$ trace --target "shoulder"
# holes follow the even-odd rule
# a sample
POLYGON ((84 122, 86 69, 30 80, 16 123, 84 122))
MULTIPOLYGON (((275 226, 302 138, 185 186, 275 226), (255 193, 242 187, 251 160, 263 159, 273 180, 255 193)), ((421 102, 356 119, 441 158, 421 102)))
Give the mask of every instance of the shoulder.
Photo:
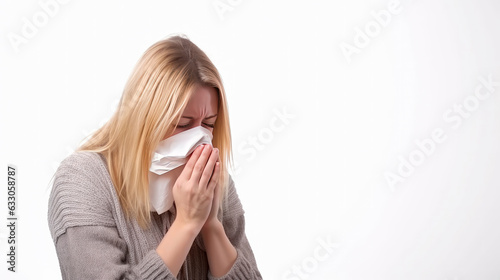
POLYGON ((109 174, 103 157, 98 153, 86 151, 76 151, 61 162, 54 176, 54 180, 48 203, 48 217, 49 227, 55 243, 58 237, 65 232, 68 227, 88 225, 103 225, 110 226, 114 225, 111 209, 112 197, 109 174))
POLYGON ((99 153, 87 151, 76 151, 62 161, 54 175, 54 181, 51 193, 51 197, 72 196, 73 201, 83 201, 88 202, 93 199, 102 201, 105 198, 109 198, 110 194, 109 189, 111 182, 108 170, 104 158, 99 153))
POLYGON ((58 175, 62 175, 67 172, 73 173, 78 172, 84 173, 88 172, 88 174, 92 173, 96 171, 100 171, 105 166, 103 162, 103 157, 99 153, 87 151, 75 151, 61 162, 56 173, 58 175))

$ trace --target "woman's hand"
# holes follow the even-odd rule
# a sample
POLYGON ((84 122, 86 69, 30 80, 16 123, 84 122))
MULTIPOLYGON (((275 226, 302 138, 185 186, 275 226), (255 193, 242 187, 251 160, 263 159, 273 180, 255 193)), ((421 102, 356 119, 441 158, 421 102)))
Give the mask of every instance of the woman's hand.
MULTIPOLYGON (((205 230, 209 230, 215 227, 216 225, 219 221, 217 217, 220 204, 220 188, 219 184, 217 180, 214 192, 214 196, 213 199, 210 213, 206 221, 203 226, 202 231, 205 230)), ((213 172, 219 172, 218 168, 213 172)))
POLYGON ((197 231, 201 230, 213 208, 213 203, 215 192, 219 177, 219 164, 216 164, 218 160, 218 149, 213 149, 211 145, 200 145, 191 155, 187 163, 173 187, 173 195, 177 212, 176 220, 184 225, 194 227, 197 231))

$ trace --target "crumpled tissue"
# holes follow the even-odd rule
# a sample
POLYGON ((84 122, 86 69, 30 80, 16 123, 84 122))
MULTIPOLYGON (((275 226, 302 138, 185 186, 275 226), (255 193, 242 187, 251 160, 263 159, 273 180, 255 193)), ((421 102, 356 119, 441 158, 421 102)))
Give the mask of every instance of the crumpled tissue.
POLYGON ((172 136, 160 142, 154 153, 149 171, 149 187, 150 211, 155 211, 159 214, 166 212, 173 206, 174 199, 173 198, 172 189, 177 179, 181 174, 188 159, 187 158, 199 145, 208 144, 212 145, 213 134, 209 130, 201 126, 197 126, 172 136))

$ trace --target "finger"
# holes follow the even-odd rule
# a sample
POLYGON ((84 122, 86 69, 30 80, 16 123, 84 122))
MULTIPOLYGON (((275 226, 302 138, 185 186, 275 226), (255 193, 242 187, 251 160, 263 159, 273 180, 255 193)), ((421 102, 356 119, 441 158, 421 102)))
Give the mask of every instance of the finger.
POLYGON ((207 190, 210 191, 214 191, 214 190, 218 183, 220 174, 220 162, 217 162, 215 166, 213 174, 207 187, 207 190))
POLYGON ((219 152, 217 148, 214 148, 206 165, 204 169, 201 177, 199 183, 200 187, 206 189, 210 180, 211 177, 214 170, 214 167, 219 157, 219 152))
POLYGON ((196 162, 193 168, 192 173, 190 179, 199 184, 200 179, 207 162, 207 161, 211 154, 212 150, 212 146, 210 145, 204 145, 203 151, 202 151, 200 156, 198 157, 196 162))
POLYGON ((188 181, 191 176, 192 172, 196 162, 200 155, 203 150, 204 145, 199 145, 193 152, 189 157, 188 161, 182 172, 181 176, 185 176, 184 179, 185 177, 188 181))

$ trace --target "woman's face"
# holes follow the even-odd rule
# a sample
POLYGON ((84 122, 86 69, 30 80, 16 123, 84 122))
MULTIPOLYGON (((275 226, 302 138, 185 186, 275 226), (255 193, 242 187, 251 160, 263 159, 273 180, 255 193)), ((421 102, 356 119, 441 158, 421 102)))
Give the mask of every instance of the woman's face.
MULTIPOLYGON (((178 124, 171 136, 192 128, 199 126, 202 126, 213 133, 213 127, 217 119, 218 107, 218 96, 217 91, 214 87, 199 86, 194 92, 184 111, 178 124)), ((163 140, 167 138, 165 136, 163 140)))

